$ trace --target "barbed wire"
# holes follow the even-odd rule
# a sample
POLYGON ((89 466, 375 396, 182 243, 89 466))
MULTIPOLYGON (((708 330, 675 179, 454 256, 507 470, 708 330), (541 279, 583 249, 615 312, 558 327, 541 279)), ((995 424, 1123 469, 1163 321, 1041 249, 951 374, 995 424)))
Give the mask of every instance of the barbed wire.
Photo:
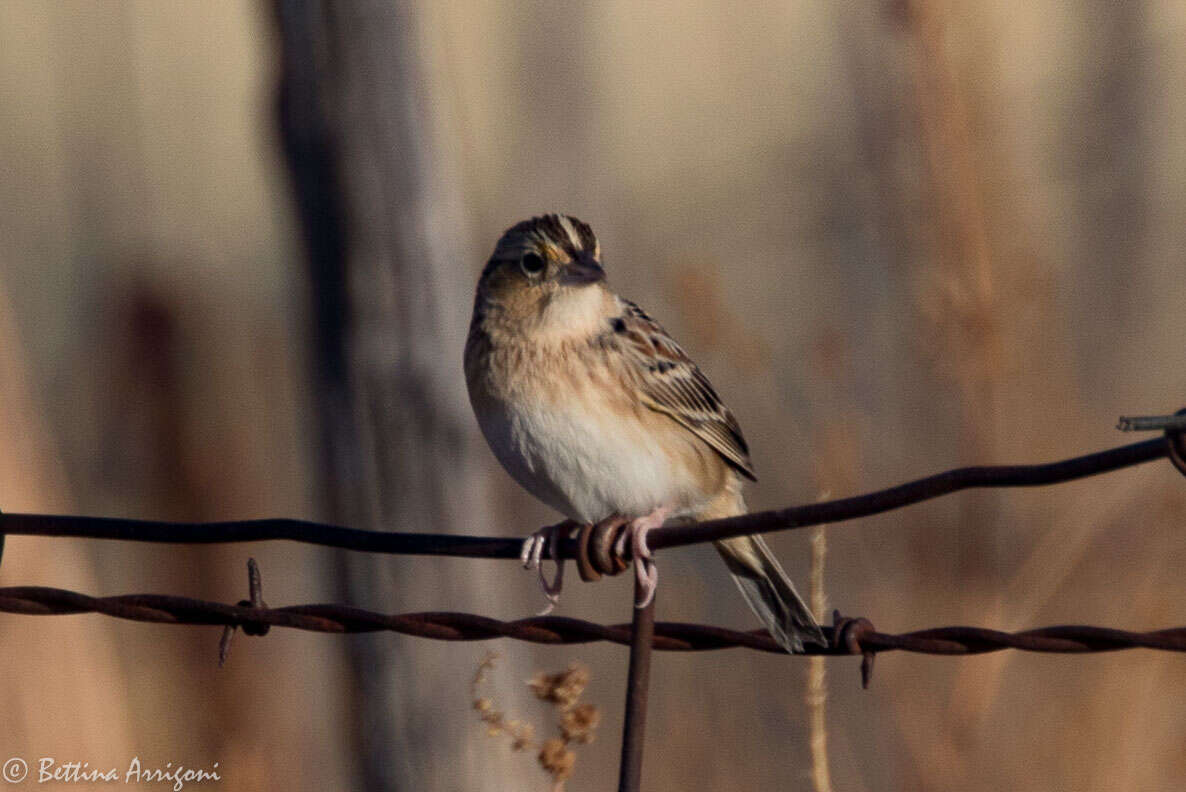
MULTIPOLYGON (((505 637, 538 643, 631 642, 631 625, 601 625, 576 619, 551 616, 505 621, 473 614, 442 612, 384 614, 332 603, 271 609, 263 603, 258 566, 249 560, 250 599, 231 605, 169 595, 138 594, 99 598, 52 587, 12 587, 0 589, 0 611, 35 615, 99 613, 118 618, 161 623, 224 625, 219 661, 225 660, 232 628, 241 627, 250 634, 263 635, 271 625, 329 633, 389 631, 441 640, 464 641, 505 637)), ((867 494, 650 532, 649 545, 658 549, 748 534, 832 523, 883 512, 968 488, 1032 486, 1068 481, 1167 457, 1185 474, 1186 438, 1180 427, 1186 409, 1173 416, 1119 419, 1121 429, 1164 429, 1164 437, 1046 464, 962 467, 867 494)), ((522 540, 511 538, 367 531, 287 518, 206 523, 182 523, 79 516, 0 513, 0 534, 84 537, 172 543, 219 543, 281 539, 370 552, 518 559, 522 540)), ((1093 652, 1135 648, 1186 651, 1186 627, 1144 633, 1087 626, 1060 626, 1010 633, 976 627, 952 626, 897 635, 878 633, 866 619, 842 619, 837 613, 827 647, 808 646, 806 654, 863 654, 869 662, 873 653, 894 650, 932 654, 964 655, 1011 649, 1039 652, 1093 652)), ((695 651, 736 647, 779 653, 784 650, 763 631, 743 632, 703 624, 656 623, 653 648, 666 651, 695 651)), ((626 564, 609 550, 614 536, 585 525, 577 537, 561 542, 560 558, 576 558, 586 580, 621 571, 626 564)))
MULTIPOLYGON (((0 588, 0 612, 30 615, 100 614, 121 619, 155 623, 241 627, 283 627, 314 632, 339 634, 387 631, 445 641, 475 641, 506 638, 541 644, 579 644, 601 641, 629 645, 631 637, 630 623, 603 625, 570 617, 540 616, 510 621, 460 612, 425 612, 388 614, 337 604, 311 604, 272 608, 235 605, 171 595, 139 594, 97 597, 58 588, 27 586, 0 588)), ((807 655, 850 655, 868 652, 902 651, 938 655, 970 655, 1010 649, 1048 653, 1088 653, 1140 648, 1186 653, 1186 626, 1146 633, 1076 624, 1012 632, 965 626, 948 626, 900 634, 878 633, 868 620, 837 617, 834 625, 823 627, 829 646, 807 645, 807 655)), ((698 651, 739 648, 782 654, 786 651, 763 630, 739 631, 709 625, 675 622, 656 622, 653 649, 664 651, 698 651)))

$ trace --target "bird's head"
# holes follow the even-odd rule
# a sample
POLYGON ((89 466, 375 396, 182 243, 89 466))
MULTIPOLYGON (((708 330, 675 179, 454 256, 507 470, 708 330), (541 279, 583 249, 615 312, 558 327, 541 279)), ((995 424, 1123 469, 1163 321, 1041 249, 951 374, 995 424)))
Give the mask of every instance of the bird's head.
POLYGON ((552 326, 579 324, 589 312, 599 311, 605 295, 604 287, 605 273, 600 262, 600 246, 590 226, 570 215, 548 214, 520 222, 506 231, 498 242, 479 280, 477 298, 479 308, 484 312, 494 308, 505 320, 552 326))

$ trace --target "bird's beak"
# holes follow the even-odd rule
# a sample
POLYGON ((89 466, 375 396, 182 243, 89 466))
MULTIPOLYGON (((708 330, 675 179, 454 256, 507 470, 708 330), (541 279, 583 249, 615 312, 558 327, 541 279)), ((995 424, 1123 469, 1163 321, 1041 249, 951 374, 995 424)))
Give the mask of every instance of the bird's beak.
POLYGON ((570 285, 584 285, 605 281, 605 271, 597 261, 590 256, 574 260, 563 266, 560 275, 561 282, 570 285))

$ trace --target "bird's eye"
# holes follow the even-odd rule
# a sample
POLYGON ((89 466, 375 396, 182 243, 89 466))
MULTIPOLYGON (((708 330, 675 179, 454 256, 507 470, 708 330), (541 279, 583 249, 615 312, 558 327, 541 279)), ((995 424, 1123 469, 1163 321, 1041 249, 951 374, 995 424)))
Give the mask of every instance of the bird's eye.
POLYGON ((533 252, 528 252, 521 259, 521 267, 525 274, 532 276, 537 275, 543 271, 545 267, 544 259, 538 254, 533 252))

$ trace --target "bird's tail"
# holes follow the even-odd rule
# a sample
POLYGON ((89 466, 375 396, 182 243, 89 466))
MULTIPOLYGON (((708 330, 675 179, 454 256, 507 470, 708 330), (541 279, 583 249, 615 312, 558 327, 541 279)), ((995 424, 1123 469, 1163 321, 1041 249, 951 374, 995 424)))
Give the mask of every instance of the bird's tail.
MULTIPOLYGON (((811 611, 796 591, 790 579, 761 536, 754 535, 721 540, 714 542, 745 599, 775 640, 790 653, 802 652, 804 640, 826 646, 826 640, 811 611)), ((745 505, 738 492, 732 514, 699 515, 699 519, 712 519, 746 513, 745 505)))

